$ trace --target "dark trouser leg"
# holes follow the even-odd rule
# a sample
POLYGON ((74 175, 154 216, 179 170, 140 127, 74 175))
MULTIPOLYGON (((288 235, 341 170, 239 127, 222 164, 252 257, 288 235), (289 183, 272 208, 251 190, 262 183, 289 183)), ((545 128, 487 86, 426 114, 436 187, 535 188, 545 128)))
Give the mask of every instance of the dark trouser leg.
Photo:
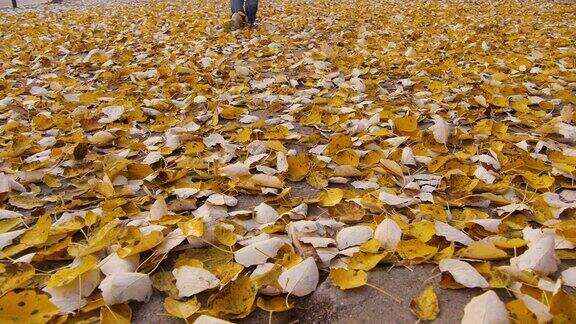
POLYGON ((231 8, 232 14, 233 14, 237 12, 244 12, 244 0, 231 0, 231 8))
POLYGON ((256 20, 256 16, 258 8, 258 0, 245 0, 245 5, 246 13, 248 20, 249 24, 254 24, 256 20))

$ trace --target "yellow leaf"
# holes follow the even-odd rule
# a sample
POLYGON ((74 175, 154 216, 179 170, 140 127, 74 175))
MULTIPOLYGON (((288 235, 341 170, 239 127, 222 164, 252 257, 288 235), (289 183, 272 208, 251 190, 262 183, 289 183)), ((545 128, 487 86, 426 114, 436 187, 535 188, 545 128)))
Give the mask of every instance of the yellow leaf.
POLYGON ((539 175, 535 173, 528 171, 524 171, 520 173, 520 174, 531 188, 538 190, 539 189, 546 189, 551 187, 555 183, 555 178, 549 175, 545 174, 539 175))
POLYGON ((461 257, 476 259, 487 260, 495 260, 509 257, 506 252, 495 247, 494 243, 476 241, 467 247, 459 251, 458 255, 461 257))
POLYGON ((214 230, 214 234, 218 241, 222 244, 230 247, 236 244, 237 240, 237 236, 234 232, 233 229, 228 228, 228 226, 234 227, 233 226, 225 223, 219 223, 215 226, 214 230))
POLYGON ((407 116, 401 117, 394 119, 394 126, 397 131, 402 135, 408 135, 418 130, 418 117, 413 115, 409 115, 407 116))
POLYGON ((344 149, 331 156, 332 160, 336 163, 340 165, 350 165, 356 167, 359 165, 359 161, 360 161, 359 157, 354 150, 350 149, 344 149))
POLYGON ((455 245, 452 241, 451 244, 437 253, 434 257, 435 262, 436 261, 440 261, 444 259, 448 259, 453 257, 455 252, 455 245))
POLYGON ((342 189, 336 188, 332 188, 321 192, 318 198, 319 200, 318 204, 323 207, 329 207, 337 205, 342 199, 344 195, 344 193, 342 189))
MULTIPOLYGON (((170 297, 177 298, 179 294, 179 292, 175 284, 176 280, 174 276, 171 271, 166 271, 164 272, 159 272, 153 273, 150 277, 153 287, 158 290, 167 293, 170 297)), ((176 264, 174 268, 177 268, 176 264)))
POLYGON ((75 217, 72 219, 68 220, 61 223, 56 227, 50 228, 49 235, 54 235, 65 234, 70 232, 74 232, 84 227, 85 225, 85 221, 83 217, 77 216, 79 217, 75 217))
POLYGON ((130 307, 126 304, 120 304, 116 305, 104 307, 101 308, 100 319, 101 324, 131 324, 132 311, 130 307))
POLYGON ((214 273, 220 280, 220 286, 224 286, 230 282, 235 280, 244 268, 242 265, 235 262, 231 262, 219 265, 215 267, 214 273))
POLYGON ((308 174, 306 178, 306 182, 316 189, 322 189, 328 186, 328 180, 324 174, 320 172, 312 172, 308 174))
POLYGON ((190 141, 185 144, 185 154, 190 155, 192 155, 200 153, 204 151, 205 150, 205 146, 202 141, 190 141))
POLYGON ((127 164, 127 168, 128 178, 132 180, 140 180, 145 178, 154 172, 150 165, 141 163, 132 163, 128 165, 127 164))
POLYGON ((364 252, 373 253, 377 253, 382 245, 383 244, 379 241, 375 239, 369 239, 369 240, 363 243, 360 247, 360 251, 364 252))
POLYGON ((438 205, 430 204, 419 204, 418 207, 419 211, 423 214, 429 217, 429 218, 439 220, 445 222, 448 220, 448 214, 444 208, 438 205))
POLYGON ((37 197, 31 196, 18 195, 16 196, 11 196, 8 201, 10 205, 20 208, 30 210, 38 207, 42 207, 44 204, 42 200, 37 197))
POLYGON ((245 109, 234 107, 226 107, 219 113, 222 118, 230 120, 239 118, 240 116, 246 112, 245 109))
POLYGON ((436 232, 434 223, 426 220, 417 222, 413 222, 410 226, 408 233, 422 242, 427 242, 434 236, 436 232))
POLYGON ((273 297, 269 299, 265 299, 261 297, 258 298, 256 303, 258 307, 265 311, 272 312, 283 312, 289 310, 293 308, 293 304, 288 303, 287 299, 281 296, 276 296, 278 297, 273 297))
POLYGON ((299 181, 305 178, 309 171, 310 165, 310 160, 307 154, 303 152, 296 155, 287 157, 288 167, 288 173, 290 181, 299 181))
POLYGON ((561 290, 553 296, 550 302, 550 310, 551 314, 555 315, 555 319, 558 317, 562 317, 566 320, 566 323, 572 323, 576 322, 576 297, 570 294, 565 291, 561 290))
POLYGON ((348 201, 342 201, 337 204, 329 208, 330 216, 340 221, 348 223, 358 222, 365 216, 365 212, 364 208, 356 203, 351 201, 347 202, 348 201))
POLYGON ((263 136, 266 139, 285 139, 289 134, 289 129, 282 125, 276 125, 266 130, 263 136))
POLYGON ((210 296, 208 300, 208 307, 209 313, 217 317, 226 318, 244 318, 250 313, 254 304, 258 290, 256 284, 251 281, 246 275, 240 275, 236 280, 230 283, 219 291, 210 296))
POLYGON ((27 263, 14 263, 6 266, 3 272, 0 277, 0 295, 8 292, 15 289, 20 288, 24 288, 28 283, 34 277, 35 273, 34 267, 27 263))
POLYGON ((106 224, 100 228, 88 239, 87 246, 83 246, 79 244, 71 245, 68 249, 68 253, 72 256, 79 257, 87 255, 98 251, 116 242, 117 238, 121 231, 118 221, 113 221, 106 224))
MULTIPOLYGON (((162 232, 158 231, 154 231, 149 234, 144 236, 140 234, 134 237, 132 237, 123 244, 128 243, 128 245, 123 246, 116 251, 119 257, 124 258, 128 257, 151 249, 162 242, 164 238, 162 232)), ((141 231, 136 230, 137 234, 141 231)))
POLYGON ((331 136, 330 140, 325 150, 325 153, 330 156, 331 156, 344 149, 351 148, 353 144, 350 136, 349 135, 341 134, 336 134, 331 136))
POLYGON ((20 241, 20 242, 29 246, 34 246, 40 244, 45 243, 48 238, 50 229, 52 222, 50 215, 42 215, 37 221, 28 231, 24 233, 20 241))
POLYGON ((421 292, 416 298, 412 300, 410 305, 412 310, 417 316, 421 320, 431 321, 435 320, 439 312, 439 304, 438 299, 433 287, 431 286, 421 292))
POLYGON ((535 315, 527 308, 522 300, 514 300, 507 303, 506 306, 509 312, 511 317, 516 320, 517 323, 528 324, 537 324, 538 322, 535 315))
POLYGON ((185 319, 191 316, 197 312, 201 308, 201 304, 197 301, 196 297, 193 298, 186 301, 179 301, 169 297, 165 299, 163 304, 166 311, 170 314, 176 317, 185 319))
POLYGON ((406 241, 400 241, 397 247, 397 251, 403 259, 406 259, 414 261, 425 261, 435 255, 439 248, 425 244, 419 240, 415 239, 406 241))
POLYGON ((8 219, 0 220, 0 234, 3 234, 11 230, 23 222, 21 218, 10 218, 12 219, 8 219))
POLYGON ((185 236, 189 236, 202 237, 204 233, 204 224, 202 219, 200 218, 194 218, 186 220, 179 222, 178 221, 178 226, 182 231, 182 232, 185 236))
POLYGON ((509 102, 507 98, 502 96, 496 96, 491 98, 487 101, 491 104, 498 107, 507 107, 509 106, 509 102))
POLYGON ((330 273, 330 277, 333 284, 339 288, 344 290, 348 289, 357 288, 363 286, 367 283, 367 272, 360 270, 352 270, 341 268, 332 269, 330 273))
POLYGON ((368 271, 375 267, 383 258, 387 256, 387 253, 383 253, 377 254, 362 252, 360 251, 355 253, 350 259, 348 263, 348 269, 361 270, 368 271))
POLYGON ((0 298, 0 322, 5 323, 45 323, 58 313, 58 308, 49 301, 49 297, 47 295, 39 294, 32 290, 25 290, 18 293, 10 292, 0 298))
POLYGON ((57 287, 62 286, 71 282, 75 279, 82 274, 91 270, 95 268, 98 262, 97 258, 91 255, 83 257, 80 264, 74 267, 64 268, 59 270, 52 275, 45 283, 47 287, 57 287))

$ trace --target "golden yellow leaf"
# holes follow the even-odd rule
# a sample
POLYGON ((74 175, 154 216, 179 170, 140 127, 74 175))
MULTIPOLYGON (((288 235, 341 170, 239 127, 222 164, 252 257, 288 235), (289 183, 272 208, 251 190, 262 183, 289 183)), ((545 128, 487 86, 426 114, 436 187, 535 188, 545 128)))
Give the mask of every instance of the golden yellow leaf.
POLYGON ((250 313, 256 299, 257 291, 257 287, 255 283, 251 281, 246 275, 240 275, 236 280, 231 282, 220 290, 209 297, 208 302, 208 311, 214 316, 224 318, 244 318, 250 313))
POLYGON ((351 148, 352 146, 352 141, 349 135, 341 134, 335 134, 337 135, 332 135, 329 142, 327 147, 326 147, 325 151, 327 155, 331 156, 344 149, 351 148))
POLYGON ((58 308, 49 301, 49 297, 47 295, 39 294, 32 290, 26 290, 16 293, 11 291, 0 298, 0 322, 5 323, 45 323, 58 313, 58 308))
POLYGON ((127 324, 131 323, 132 311, 129 305, 125 304, 118 304, 120 305, 115 305, 101 308, 100 317, 100 324, 127 324))
POLYGON ((228 263, 219 265, 215 267, 214 273, 220 281, 220 286, 224 286, 230 282, 235 280, 244 268, 241 264, 234 262, 230 262, 228 263))
POLYGON ((28 231, 24 233, 20 241, 20 242, 29 246, 34 246, 40 244, 45 243, 48 238, 50 229, 52 222, 52 218, 48 215, 42 215, 37 221, 28 231))
POLYGON ((359 161, 360 161, 359 157, 354 150, 350 149, 344 149, 331 156, 332 160, 336 163, 342 165, 350 165, 356 167, 359 165, 359 161))
POLYGON ((396 118, 394 121, 394 126, 395 128, 400 134, 405 135, 415 132, 418 128, 418 117, 414 115, 407 115, 407 116, 396 118))
POLYGON ((71 245, 68 249, 68 253, 73 256, 78 257, 84 256, 98 251, 103 249, 111 244, 116 242, 117 238, 121 231, 121 228, 118 226, 119 222, 114 221, 105 224, 97 230, 92 236, 88 238, 87 242, 87 246, 83 246, 79 244, 71 245))
POLYGON ((458 255, 461 257, 474 259, 487 260, 495 260, 509 257, 508 254, 504 251, 497 248, 494 244, 487 242, 476 241, 467 247, 459 251, 458 255))
POLYGON ((429 286, 419 294, 416 298, 412 300, 410 305, 412 310, 417 316, 421 320, 431 321, 435 320, 440 310, 439 305, 438 299, 433 287, 429 286))
POLYGON ((159 272, 153 273, 150 277, 153 287, 158 290, 167 293, 170 297, 174 298, 178 298, 179 293, 175 283, 177 281, 171 271, 166 271, 164 272, 159 272))
POLYGON ((357 222, 361 220, 365 215, 365 210, 361 206, 354 202, 350 201, 342 201, 329 208, 330 216, 343 222, 350 223, 357 222))
POLYGON ((307 154, 302 152, 296 155, 287 157, 288 167, 288 173, 290 181, 299 181, 305 178, 309 171, 310 165, 310 160, 307 154))
POLYGON ((25 263, 13 263, 15 264, 10 264, 5 267, 0 275, 0 294, 5 294, 10 291, 19 288, 24 288, 33 278, 35 274, 35 270, 33 266, 29 264, 25 263))
POLYGON ((348 268, 355 270, 361 270, 368 271, 375 267, 381 260, 387 256, 387 253, 373 254, 375 253, 368 253, 359 251, 354 254, 350 259, 348 263, 348 268))
POLYGON ((288 303, 287 299, 281 296, 276 296, 278 297, 273 297, 269 299, 265 299, 259 296, 256 302, 258 307, 265 311, 272 312, 283 312, 292 309, 294 305, 289 303, 288 303))
POLYGON ((413 240, 400 241, 396 249, 402 258, 414 261, 423 261, 428 259, 435 255, 439 248, 425 244, 419 240, 415 239, 411 239, 413 240))
POLYGON ((341 268, 332 269, 330 273, 330 277, 334 285, 343 290, 357 288, 363 286, 367 283, 367 274, 362 270, 352 270, 341 268))
POLYGON ((337 205, 342 199, 344 195, 344 194, 343 190, 338 188, 333 188, 321 192, 318 198, 319 200, 318 204, 321 206, 325 207, 329 207, 337 205))
POLYGON ((528 309, 522 301, 517 299, 518 300, 513 300, 507 303, 506 306, 512 318, 516 320, 518 323, 537 324, 538 322, 535 315, 528 309))
POLYGON ((139 230, 135 231, 139 234, 126 240, 127 245, 124 245, 116 251, 119 257, 124 258, 149 250, 161 243, 164 238, 162 232, 156 231, 152 232, 147 235, 141 235, 139 230))
POLYGON ((95 268, 98 262, 97 258, 91 255, 86 255, 88 256, 83 257, 80 264, 74 267, 64 268, 59 270, 52 275, 45 283, 47 287, 57 287, 62 286, 71 282, 75 279, 82 274, 91 270, 95 268))
POLYGON ((201 308, 201 304, 197 301, 196 296, 190 299, 185 301, 180 301, 169 297, 164 300, 163 305, 168 314, 170 314, 176 317, 185 319, 191 316, 197 312, 201 308))
POLYGON ((233 229, 228 228, 228 226, 233 226, 229 224, 222 223, 218 223, 215 227, 214 230, 214 234, 218 241, 222 244, 226 246, 232 246, 236 244, 237 238, 236 234, 234 233, 233 229))
POLYGON ((178 222, 178 226, 182 231, 182 232, 185 236, 189 236, 202 237, 204 233, 204 223, 202 219, 198 218, 192 218, 190 219, 189 219, 178 222))

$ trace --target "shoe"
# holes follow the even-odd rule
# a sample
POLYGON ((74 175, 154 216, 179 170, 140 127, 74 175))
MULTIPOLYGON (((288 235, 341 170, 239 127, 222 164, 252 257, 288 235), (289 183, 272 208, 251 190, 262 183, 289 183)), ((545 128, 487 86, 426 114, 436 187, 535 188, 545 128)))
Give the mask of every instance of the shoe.
POLYGON ((241 12, 237 12, 233 14, 231 18, 231 26, 233 30, 235 30, 241 28, 245 22, 244 17, 241 12))
POLYGON ((246 22, 246 16, 243 12, 239 11, 241 12, 236 12, 232 14, 232 18, 230 20, 230 26, 231 24, 233 30, 235 30, 243 27, 246 22))

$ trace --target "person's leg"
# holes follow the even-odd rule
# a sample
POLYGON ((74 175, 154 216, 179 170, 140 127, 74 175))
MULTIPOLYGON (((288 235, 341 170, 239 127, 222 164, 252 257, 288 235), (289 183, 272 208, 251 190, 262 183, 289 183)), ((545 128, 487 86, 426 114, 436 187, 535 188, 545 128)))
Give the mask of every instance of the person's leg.
POLYGON ((231 22, 231 27, 233 30, 241 28, 244 23, 245 16, 244 9, 244 0, 231 0, 231 9, 232 13, 231 22))
POLYGON ((244 10, 244 0, 231 0, 231 8, 232 14, 239 12, 243 12, 244 10))
POLYGON ((245 0, 245 7, 248 23, 252 25, 255 24, 258 7, 258 0, 245 0))

